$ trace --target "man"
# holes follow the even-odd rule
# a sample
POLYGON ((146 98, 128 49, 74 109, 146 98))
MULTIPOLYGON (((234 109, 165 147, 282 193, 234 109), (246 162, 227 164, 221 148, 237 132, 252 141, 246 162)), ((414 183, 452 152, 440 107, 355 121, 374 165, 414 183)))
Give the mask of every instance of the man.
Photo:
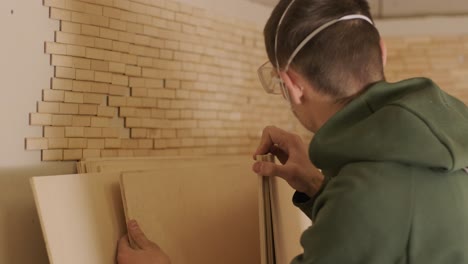
MULTIPOLYGON (((468 263, 468 169, 468 111, 466 105, 440 90, 432 81, 423 78, 411 79, 396 83, 385 83, 383 69, 386 59, 386 50, 372 21, 367 0, 281 0, 274 10, 265 28, 265 41, 269 60, 273 66, 264 65, 259 71, 262 82, 268 93, 281 93, 290 102, 292 110, 303 125, 316 134, 307 152, 299 137, 274 127, 268 127, 264 131, 260 145, 255 154, 274 153, 284 165, 277 165, 261 162, 254 164, 253 170, 261 175, 282 177, 297 191, 292 200, 315 224, 302 234, 301 243, 305 251, 291 263, 330 264, 402 263, 423 264, 457 264, 468 263)), ((141 230, 130 228, 130 234, 141 240, 143 251, 130 250, 124 237, 119 253, 120 263, 147 264, 170 263, 166 256, 142 235, 141 230)))

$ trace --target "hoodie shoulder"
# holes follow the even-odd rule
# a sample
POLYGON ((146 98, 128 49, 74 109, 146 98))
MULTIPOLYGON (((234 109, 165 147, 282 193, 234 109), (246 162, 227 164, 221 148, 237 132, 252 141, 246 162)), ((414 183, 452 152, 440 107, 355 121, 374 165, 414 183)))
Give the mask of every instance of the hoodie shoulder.
POLYGON ((468 131, 468 109, 464 103, 440 89, 435 83, 428 79, 418 79, 421 87, 409 93, 394 102, 389 104, 402 107, 416 116, 429 128, 442 145, 446 147, 452 158, 452 164, 446 168, 449 171, 459 170, 468 166, 468 139, 465 132, 468 131))
POLYGON ((468 109, 464 103, 444 92, 429 79, 418 78, 395 83, 380 82, 352 102, 328 121, 316 134, 310 146, 310 156, 313 163, 318 167, 324 170, 338 171, 346 164, 362 161, 395 162, 438 170, 449 171, 459 170, 468 166, 468 137, 465 136, 468 129, 468 109))

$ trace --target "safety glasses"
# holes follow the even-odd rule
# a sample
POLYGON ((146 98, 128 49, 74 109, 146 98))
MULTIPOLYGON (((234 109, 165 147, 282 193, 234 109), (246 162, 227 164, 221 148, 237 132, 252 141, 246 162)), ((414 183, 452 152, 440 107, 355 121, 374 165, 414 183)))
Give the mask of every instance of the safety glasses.
POLYGON ((371 19, 365 16, 357 14, 352 15, 348 15, 328 22, 323 25, 315 30, 304 39, 297 47, 289 58, 285 68, 282 70, 280 69, 278 60, 277 56, 278 36, 279 29, 285 16, 292 5, 296 0, 293 0, 286 9, 281 18, 279 22, 276 30, 275 43, 275 49, 276 65, 274 66, 268 61, 258 68, 258 75, 261 83, 265 91, 270 94, 282 94, 286 100, 290 101, 289 92, 281 78, 279 74, 280 71, 287 72, 292 62, 297 55, 307 43, 322 31, 327 28, 341 21, 351 20, 356 19, 361 19, 366 21, 373 25, 374 25, 371 19))
POLYGON ((268 94, 282 94, 285 99, 289 99, 288 91, 287 90, 275 67, 268 61, 262 65, 258 70, 258 76, 263 87, 268 94))

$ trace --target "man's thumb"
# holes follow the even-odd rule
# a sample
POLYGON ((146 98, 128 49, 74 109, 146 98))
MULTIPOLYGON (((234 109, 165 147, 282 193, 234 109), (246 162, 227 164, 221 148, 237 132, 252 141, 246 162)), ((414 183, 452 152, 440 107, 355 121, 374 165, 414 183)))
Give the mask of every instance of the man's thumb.
POLYGON ((129 235, 135 243, 139 248, 144 249, 151 247, 152 244, 150 240, 148 240, 146 236, 141 229, 138 224, 135 220, 131 220, 128 224, 128 229, 129 235))
POLYGON ((253 166, 253 171, 259 175, 273 177, 273 176, 277 176, 281 177, 284 172, 284 167, 285 166, 276 164, 269 162, 256 162, 253 166))

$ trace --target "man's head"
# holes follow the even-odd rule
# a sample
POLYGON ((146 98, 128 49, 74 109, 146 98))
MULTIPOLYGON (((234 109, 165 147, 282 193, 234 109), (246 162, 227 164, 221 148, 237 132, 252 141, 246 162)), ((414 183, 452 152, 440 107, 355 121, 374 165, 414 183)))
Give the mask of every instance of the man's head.
POLYGON ((280 76, 287 87, 290 95, 294 111, 302 123, 312 131, 316 131, 321 125, 320 117, 320 111, 327 107, 335 108, 342 103, 347 101, 371 84, 384 79, 383 66, 385 62, 385 51, 377 29, 370 23, 363 19, 356 19, 341 21, 326 28, 315 36, 297 53, 286 72, 285 69, 291 56, 301 42, 311 33, 328 22, 349 15, 359 14, 372 19, 367 1, 363 0, 296 0, 291 4, 291 0, 281 0, 274 9, 265 27, 264 32, 266 48, 270 62, 275 66, 278 60, 280 76), (278 25, 284 13, 284 17, 279 27, 278 25), (277 46, 275 50, 275 41, 277 37, 277 46), (306 124, 312 121, 316 124, 306 124), (311 109, 316 110, 311 113, 311 109))

